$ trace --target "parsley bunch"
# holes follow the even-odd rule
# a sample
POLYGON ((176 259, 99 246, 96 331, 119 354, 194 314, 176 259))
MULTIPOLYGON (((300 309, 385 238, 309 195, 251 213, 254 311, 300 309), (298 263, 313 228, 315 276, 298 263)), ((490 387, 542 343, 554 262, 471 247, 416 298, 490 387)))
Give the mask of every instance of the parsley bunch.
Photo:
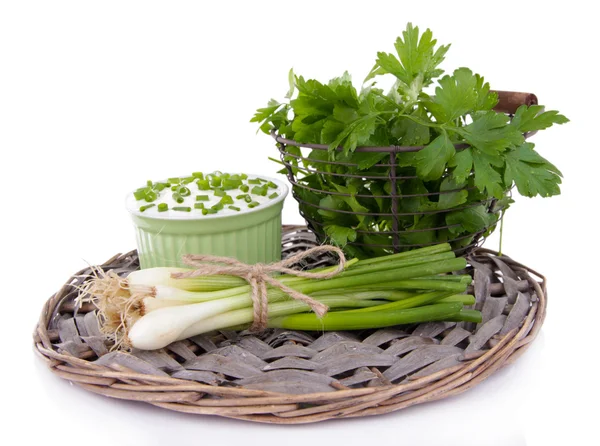
MULTIPOLYGON (((410 24, 395 43, 396 54, 380 52, 360 91, 354 87, 348 73, 324 83, 290 73, 290 88, 283 102, 271 100, 267 107, 258 109, 251 122, 258 122, 265 133, 276 131, 279 135, 304 143, 327 144, 330 151, 313 150, 307 155, 312 161, 299 162, 295 157, 286 157, 302 185, 325 192, 319 193, 300 187, 294 187, 294 194, 310 205, 301 204, 301 210, 316 230, 357 257, 379 256, 389 253, 392 247, 392 217, 355 215, 337 211, 385 214, 391 213, 391 199, 377 197, 395 192, 398 196, 398 213, 418 213, 399 217, 400 245, 427 245, 452 240, 454 248, 466 247, 480 234, 488 235, 495 227, 500 212, 512 203, 508 193, 515 185, 520 195, 546 197, 559 194, 562 173, 534 150, 534 144, 525 141, 523 134, 568 122, 567 118, 555 111, 544 111, 542 106, 520 106, 512 118, 493 110, 499 99, 482 76, 462 67, 447 76, 439 67, 450 45, 438 46, 429 29, 422 33, 410 24), (388 167, 378 165, 387 163, 388 152, 355 152, 359 146, 425 146, 421 151, 397 154, 397 175, 414 178, 399 180, 396 191, 392 191, 388 167), (375 80, 384 75, 396 77, 393 86, 387 93, 377 87, 375 80), (352 164, 356 167, 325 164, 329 160, 352 164), (456 143, 466 143, 468 148, 455 150, 456 143), (356 178, 330 174, 356 174, 356 178), (364 180, 360 175, 382 178, 364 180), (432 93, 424 91, 435 83, 432 93)), ((300 147, 287 146, 287 151, 293 155, 302 156, 300 147)))

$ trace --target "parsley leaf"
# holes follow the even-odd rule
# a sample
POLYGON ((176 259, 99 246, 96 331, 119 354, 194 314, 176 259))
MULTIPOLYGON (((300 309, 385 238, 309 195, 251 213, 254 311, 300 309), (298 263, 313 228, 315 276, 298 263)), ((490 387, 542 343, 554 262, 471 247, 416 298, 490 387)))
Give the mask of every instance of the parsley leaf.
POLYGON ((524 139, 522 134, 516 127, 507 125, 510 117, 493 111, 489 111, 477 116, 476 116, 473 122, 463 128, 457 129, 457 132, 464 137, 466 141, 481 151, 491 155, 495 155, 499 152, 503 151, 508 147, 515 147, 523 143, 524 139))
POLYGON ((539 195, 543 197, 547 197, 560 194, 561 173, 557 168, 542 157, 533 149, 533 144, 529 143, 525 143, 519 147, 505 154, 505 160, 506 164, 504 176, 505 183, 510 185, 514 182, 520 194, 529 197, 533 197, 539 195))
POLYGON ((418 177, 425 179, 436 179, 441 177, 446 167, 446 163, 452 158, 455 152, 454 146, 445 132, 435 139, 423 149, 417 152, 414 156, 414 161, 418 177))
POLYGON ((486 193, 493 197, 500 198, 504 196, 505 191, 500 173, 494 167, 502 168, 503 164, 502 160, 475 149, 471 150, 473 161, 475 186, 481 191, 486 193))
POLYGON ((545 107, 538 105, 526 106, 522 104, 516 111, 511 124, 521 132, 527 132, 546 129, 547 128, 554 124, 561 124, 569 122, 567 118, 556 111, 543 111, 545 107))
POLYGON ((326 225, 324 228, 328 236, 332 242, 336 245, 343 247, 348 243, 348 241, 352 242, 356 240, 357 236, 356 232, 353 228, 340 226, 336 225, 326 225))
POLYGON ((465 115, 477 111, 492 109, 497 102, 497 95, 489 92, 489 84, 484 83, 483 77, 473 73, 469 68, 460 68, 455 70, 452 76, 446 75, 438 81, 439 85, 435 90, 435 96, 424 101, 427 107, 433 114, 438 122, 447 123, 465 115))

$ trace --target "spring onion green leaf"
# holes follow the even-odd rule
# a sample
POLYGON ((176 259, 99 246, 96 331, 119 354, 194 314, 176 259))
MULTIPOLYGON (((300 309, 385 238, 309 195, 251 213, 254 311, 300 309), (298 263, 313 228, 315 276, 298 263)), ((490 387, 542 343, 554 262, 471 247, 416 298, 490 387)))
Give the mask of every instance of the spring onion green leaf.
POLYGON ((140 212, 144 212, 146 210, 155 206, 155 204, 153 203, 151 204, 150 204, 142 206, 139 208, 140 212))
POLYGON ((178 189, 179 196, 180 194, 182 197, 186 197, 191 195, 191 191, 187 187, 183 186, 178 189))

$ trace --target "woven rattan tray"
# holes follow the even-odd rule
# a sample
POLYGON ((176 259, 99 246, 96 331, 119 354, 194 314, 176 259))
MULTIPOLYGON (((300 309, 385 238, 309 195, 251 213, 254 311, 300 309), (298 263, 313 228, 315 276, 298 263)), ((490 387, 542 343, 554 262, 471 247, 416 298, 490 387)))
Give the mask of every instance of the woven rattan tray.
MULTIPOLYGON (((134 351, 130 353, 111 351, 110 342, 100 333, 94 308, 88 303, 78 309, 74 302, 78 288, 92 269, 80 270, 55 294, 46 302, 34 334, 35 347, 53 373, 87 390, 110 397, 145 402, 167 409, 195 414, 214 415, 260 422, 286 424, 315 422, 333 418, 354 417, 381 414, 458 394, 478 384, 500 368, 518 358, 535 338, 544 320, 546 305, 546 284, 543 276, 505 256, 479 248, 469 258, 469 271, 474 277, 473 291, 483 316, 483 324, 440 322, 357 332, 331 332, 327 333, 269 330, 259 335, 243 332, 222 331, 177 342, 160 351, 134 351)), ((283 257, 316 245, 314 235, 302 227, 284 227, 283 257)), ((139 267, 136 252, 114 257, 100 267, 124 275, 139 267)), ((311 265, 321 265, 330 262, 329 258, 313 258, 311 265)))

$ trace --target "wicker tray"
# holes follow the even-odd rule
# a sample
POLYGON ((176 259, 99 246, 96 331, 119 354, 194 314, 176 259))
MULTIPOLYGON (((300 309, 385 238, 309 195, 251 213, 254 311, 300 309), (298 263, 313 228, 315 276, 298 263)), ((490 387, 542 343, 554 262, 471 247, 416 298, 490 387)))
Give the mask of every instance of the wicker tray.
MULTIPOLYGON (((470 256, 468 270, 474 277, 475 307, 483 312, 483 323, 430 323, 376 330, 325 333, 269 330, 259 335, 242 332, 221 331, 177 342, 159 351, 110 352, 110 342, 100 333, 94 308, 89 304, 76 308, 74 302, 78 286, 85 281, 90 269, 80 271, 70 278, 61 289, 46 302, 34 334, 35 347, 53 373, 87 390, 109 397, 146 402, 167 409, 195 414, 214 415, 260 422, 284 424, 307 423, 329 419, 381 414, 458 394, 480 383, 495 371, 517 359, 535 338, 544 320, 546 305, 546 284, 543 276, 505 256, 480 248, 470 256)), ((284 227, 283 255, 287 256, 316 245, 315 236, 304 227, 284 227)), ((100 267, 125 275, 139 267, 136 251, 123 255, 116 255, 100 267)), ((312 258, 312 266, 330 263, 329 257, 312 258)))

